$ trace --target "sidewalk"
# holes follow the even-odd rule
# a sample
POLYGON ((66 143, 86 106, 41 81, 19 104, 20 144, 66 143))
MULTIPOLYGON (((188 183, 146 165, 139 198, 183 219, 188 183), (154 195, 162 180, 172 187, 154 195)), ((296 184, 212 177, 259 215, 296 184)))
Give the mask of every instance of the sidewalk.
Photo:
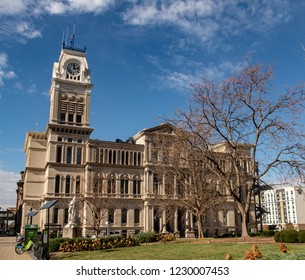
POLYGON ((32 258, 28 252, 23 253, 25 254, 19 255, 18 255, 15 253, 16 237, 12 236, 14 237, 8 236, 10 237, 5 236, 4 237, 0 237, 0 260, 32 260, 32 258))

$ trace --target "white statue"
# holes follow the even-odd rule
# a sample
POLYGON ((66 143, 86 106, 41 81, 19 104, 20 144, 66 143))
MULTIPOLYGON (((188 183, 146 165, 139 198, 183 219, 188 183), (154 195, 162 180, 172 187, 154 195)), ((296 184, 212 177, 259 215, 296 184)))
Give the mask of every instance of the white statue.
POLYGON ((77 212, 76 201, 76 197, 73 197, 69 204, 68 215, 68 225, 67 223, 66 227, 76 227, 77 219, 77 212))

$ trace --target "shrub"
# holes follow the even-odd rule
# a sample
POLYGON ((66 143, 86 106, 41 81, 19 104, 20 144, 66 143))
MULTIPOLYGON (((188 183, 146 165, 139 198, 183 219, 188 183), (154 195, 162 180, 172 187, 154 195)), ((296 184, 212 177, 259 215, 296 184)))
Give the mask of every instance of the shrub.
POLYGON ((285 242, 285 238, 287 231, 288 230, 283 230, 281 231, 280 232, 280 242, 285 242))
POLYGON ((295 230, 290 230, 286 232, 285 235, 285 242, 288 243, 298 243, 299 239, 299 233, 295 230))
POLYGON ((160 234, 157 236, 157 240, 162 241, 160 242, 164 242, 176 240, 176 235, 173 233, 168 233, 164 234, 160 234))
POLYGON ((69 240, 69 238, 51 238, 49 241, 49 252, 54 252, 59 251, 60 245, 62 243, 69 240))
POLYGON ((279 231, 274 234, 274 238, 275 242, 281 242, 280 239, 280 233, 282 232, 279 231))
MULTIPOLYGON (((98 250, 103 250, 112 249, 117 247, 121 247, 134 246, 139 245, 139 242, 134 238, 130 237, 115 236, 117 237, 94 238, 96 239, 82 238, 75 238, 67 239, 69 238, 61 239, 56 242, 57 245, 59 243, 58 249, 54 244, 54 249, 52 250, 67 252, 81 251, 98 250)), ((55 244, 55 240, 54 243, 55 244)))
POLYGON ((305 230, 301 230, 300 232, 299 230, 299 235, 298 236, 299 242, 304 243, 305 243, 305 230))
POLYGON ((261 236, 271 237, 275 235, 276 231, 272 230, 263 230, 261 234, 261 236))
POLYGON ((139 233, 135 235, 135 239, 140 243, 149 243, 157 241, 157 236, 159 235, 154 232, 142 232, 140 233, 139 233))

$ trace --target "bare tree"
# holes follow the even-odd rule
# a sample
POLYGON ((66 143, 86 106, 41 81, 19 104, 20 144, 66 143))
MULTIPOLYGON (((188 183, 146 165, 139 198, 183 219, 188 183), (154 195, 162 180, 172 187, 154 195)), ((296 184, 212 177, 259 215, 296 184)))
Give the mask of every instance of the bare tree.
POLYGON ((271 68, 258 64, 244 68, 239 74, 220 83, 205 80, 201 83, 191 85, 193 95, 188 111, 177 111, 176 120, 171 122, 194 136, 190 142, 191 147, 201 152, 202 160, 208 163, 209 172, 214 174, 215 179, 226 189, 226 193, 233 198, 242 217, 242 237, 249 238, 247 222, 253 199, 253 192, 259 185, 270 177, 274 180, 278 180, 279 176, 286 176, 301 175, 304 169, 304 136, 301 129, 300 120, 304 111, 304 85, 299 85, 293 89, 286 89, 283 94, 278 94, 272 84, 273 74, 271 68))
POLYGON ((90 189, 91 191, 82 195, 80 198, 82 205, 87 210, 83 212, 87 214, 82 216, 83 220, 85 220, 87 225, 89 225, 95 233, 96 238, 101 231, 101 225, 104 218, 108 215, 108 211, 112 208, 116 200, 115 195, 113 191, 114 186, 111 185, 111 181, 106 178, 103 178, 100 173, 96 172, 89 181, 92 187, 90 189))
MULTIPOLYGON (((201 151, 192 148, 189 144, 192 140, 193 135, 173 127, 174 131, 172 135, 160 135, 153 140, 156 145, 158 150, 158 161, 155 162, 154 171, 158 179, 163 185, 163 192, 155 192, 155 198, 159 204, 159 208, 161 212, 165 210, 168 212, 174 208, 185 209, 196 217, 198 233, 199 238, 204 238, 203 218, 207 211, 216 207, 224 201, 216 189, 216 182, 212 180, 212 175, 207 168, 206 162, 202 158, 201 151)), ((167 215, 168 219, 171 216, 167 215)))

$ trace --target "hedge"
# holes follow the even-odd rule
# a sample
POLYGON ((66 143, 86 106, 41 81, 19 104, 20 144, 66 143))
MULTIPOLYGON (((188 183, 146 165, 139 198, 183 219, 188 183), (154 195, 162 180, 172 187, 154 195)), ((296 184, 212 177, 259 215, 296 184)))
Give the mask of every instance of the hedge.
POLYGON ((298 231, 294 230, 281 230, 283 231, 276 232, 274 236, 274 240, 277 242, 292 243, 296 243, 300 242, 301 243, 305 243, 305 230, 298 231))
POLYGON ((118 236, 116 237, 110 237, 90 239, 91 238, 58 238, 50 239, 49 246, 49 252, 61 251, 66 252, 80 251, 99 250, 103 250, 110 249, 118 247, 136 246, 141 244, 133 237, 126 237, 118 236))
POLYGON ((305 243, 305 230, 301 230, 300 232, 299 230, 299 242, 304 243, 305 243))

